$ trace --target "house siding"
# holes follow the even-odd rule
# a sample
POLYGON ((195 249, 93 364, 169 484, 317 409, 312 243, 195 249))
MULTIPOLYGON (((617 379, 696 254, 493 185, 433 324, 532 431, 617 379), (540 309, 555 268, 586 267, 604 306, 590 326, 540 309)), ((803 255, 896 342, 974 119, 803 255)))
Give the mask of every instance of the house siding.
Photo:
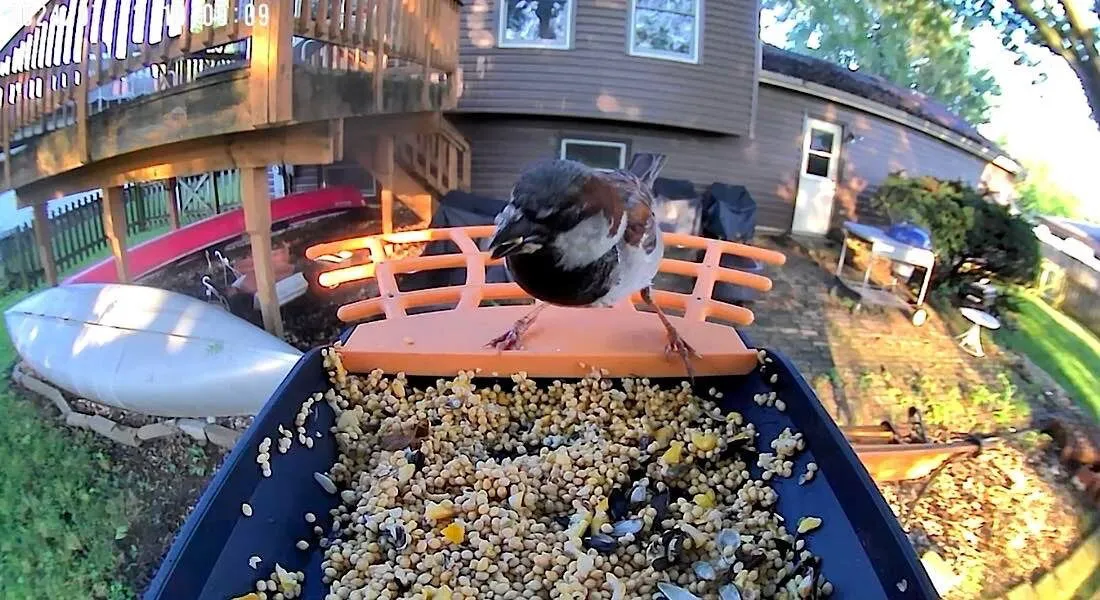
POLYGON ((736 135, 749 133, 759 66, 757 47, 758 0, 701 0, 703 34, 699 38, 699 64, 694 64, 629 55, 630 0, 574 0, 573 45, 567 50, 497 47, 500 0, 472 0, 463 7, 460 40, 462 82, 458 111, 606 119, 671 126, 736 135))
POLYGON ((862 198, 892 172, 902 170, 911 175, 925 175, 962 180, 977 186, 983 179, 992 186, 1011 181, 1010 177, 989 175, 999 169, 980 158, 926 134, 885 119, 815 97, 769 86, 760 86, 755 130, 753 138, 693 133, 680 130, 586 120, 519 117, 484 119, 469 115, 451 117, 472 145, 472 188, 475 193, 507 199, 517 174, 529 163, 558 156, 561 137, 626 142, 628 152, 660 152, 670 156, 662 176, 693 181, 700 191, 714 181, 745 185, 758 204, 757 223, 762 226, 780 229, 790 228, 801 161, 804 118, 808 116, 843 125, 844 132, 863 139, 842 145, 840 179, 833 212, 835 219, 868 217, 862 198))

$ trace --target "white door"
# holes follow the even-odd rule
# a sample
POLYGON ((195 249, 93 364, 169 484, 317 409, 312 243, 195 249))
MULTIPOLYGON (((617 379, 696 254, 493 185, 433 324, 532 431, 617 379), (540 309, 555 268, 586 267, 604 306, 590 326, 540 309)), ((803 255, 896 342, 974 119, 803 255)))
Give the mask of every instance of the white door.
POLYGON ((807 118, 805 128, 802 163, 800 171, 792 229, 793 233, 800 234, 823 235, 828 231, 837 184, 842 131, 841 126, 833 123, 807 118))

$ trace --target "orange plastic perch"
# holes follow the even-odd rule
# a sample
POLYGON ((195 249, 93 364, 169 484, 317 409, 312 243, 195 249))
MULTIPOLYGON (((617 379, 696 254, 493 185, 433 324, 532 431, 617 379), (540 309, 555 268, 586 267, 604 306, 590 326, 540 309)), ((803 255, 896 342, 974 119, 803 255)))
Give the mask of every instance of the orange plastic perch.
MULTIPOLYGON (((462 370, 480 369, 485 373, 509 374, 523 370, 533 377, 581 377, 600 367, 611 376, 683 377, 685 373, 678 357, 665 358, 664 349, 668 339, 655 314, 639 310, 640 294, 612 308, 579 308, 547 307, 522 339, 523 349, 500 352, 484 345, 532 309, 530 305, 483 306, 483 302, 530 299, 515 283, 485 283, 485 267, 501 263, 482 251, 474 240, 490 236, 494 226, 472 226, 384 234, 320 244, 306 249, 307 258, 332 265, 351 262, 356 252, 368 251, 369 262, 333 268, 318 275, 319 285, 329 288, 370 278, 376 279, 380 296, 340 306, 338 317, 348 323, 384 318, 356 325, 347 341, 337 348, 347 369, 355 373, 377 369, 414 375, 451 376, 462 370), (463 267, 467 270, 465 285, 402 292, 398 289, 396 274, 463 267), (460 248, 458 253, 387 260, 386 245, 450 239, 460 248), (431 307, 439 310, 409 314, 409 308, 431 307)), ((700 355, 692 365, 699 376, 748 373, 756 363, 756 356, 729 325, 748 325, 754 320, 751 310, 710 298, 717 281, 740 285, 767 292, 772 288, 769 278, 719 266, 722 254, 734 254, 781 266, 786 260, 781 253, 741 244, 680 234, 664 234, 666 245, 706 249, 701 263, 665 258, 660 272, 695 278, 692 294, 654 291, 654 300, 668 315, 682 336, 700 355)))

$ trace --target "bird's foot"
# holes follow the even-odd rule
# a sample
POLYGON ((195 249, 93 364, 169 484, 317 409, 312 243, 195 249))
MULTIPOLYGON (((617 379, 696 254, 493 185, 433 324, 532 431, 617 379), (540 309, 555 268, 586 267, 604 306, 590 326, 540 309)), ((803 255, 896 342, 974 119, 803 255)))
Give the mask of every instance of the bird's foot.
POLYGON ((521 338, 532 325, 541 311, 545 308, 545 304, 540 303, 530 312, 516 321, 511 329, 487 343, 486 346, 495 348, 499 351, 518 349, 521 338))
POLYGON ((518 323, 503 334, 493 339, 485 345, 488 347, 493 347, 499 351, 511 350, 519 348, 519 340, 523 332, 518 323))
POLYGON ((679 356, 685 366, 689 378, 694 382, 694 371, 691 364, 691 358, 699 358, 699 355, 691 345, 686 342, 673 328, 668 329, 668 343, 665 350, 666 358, 671 358, 674 354, 679 356))

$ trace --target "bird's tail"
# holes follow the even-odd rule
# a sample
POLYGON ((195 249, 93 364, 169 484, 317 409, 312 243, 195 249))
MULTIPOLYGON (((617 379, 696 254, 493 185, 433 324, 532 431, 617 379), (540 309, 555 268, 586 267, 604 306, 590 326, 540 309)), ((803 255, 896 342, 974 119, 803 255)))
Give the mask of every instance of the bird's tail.
POLYGON ((660 172, 667 161, 667 155, 654 153, 635 153, 632 158, 628 171, 643 181, 647 186, 652 187, 658 177, 660 172))

